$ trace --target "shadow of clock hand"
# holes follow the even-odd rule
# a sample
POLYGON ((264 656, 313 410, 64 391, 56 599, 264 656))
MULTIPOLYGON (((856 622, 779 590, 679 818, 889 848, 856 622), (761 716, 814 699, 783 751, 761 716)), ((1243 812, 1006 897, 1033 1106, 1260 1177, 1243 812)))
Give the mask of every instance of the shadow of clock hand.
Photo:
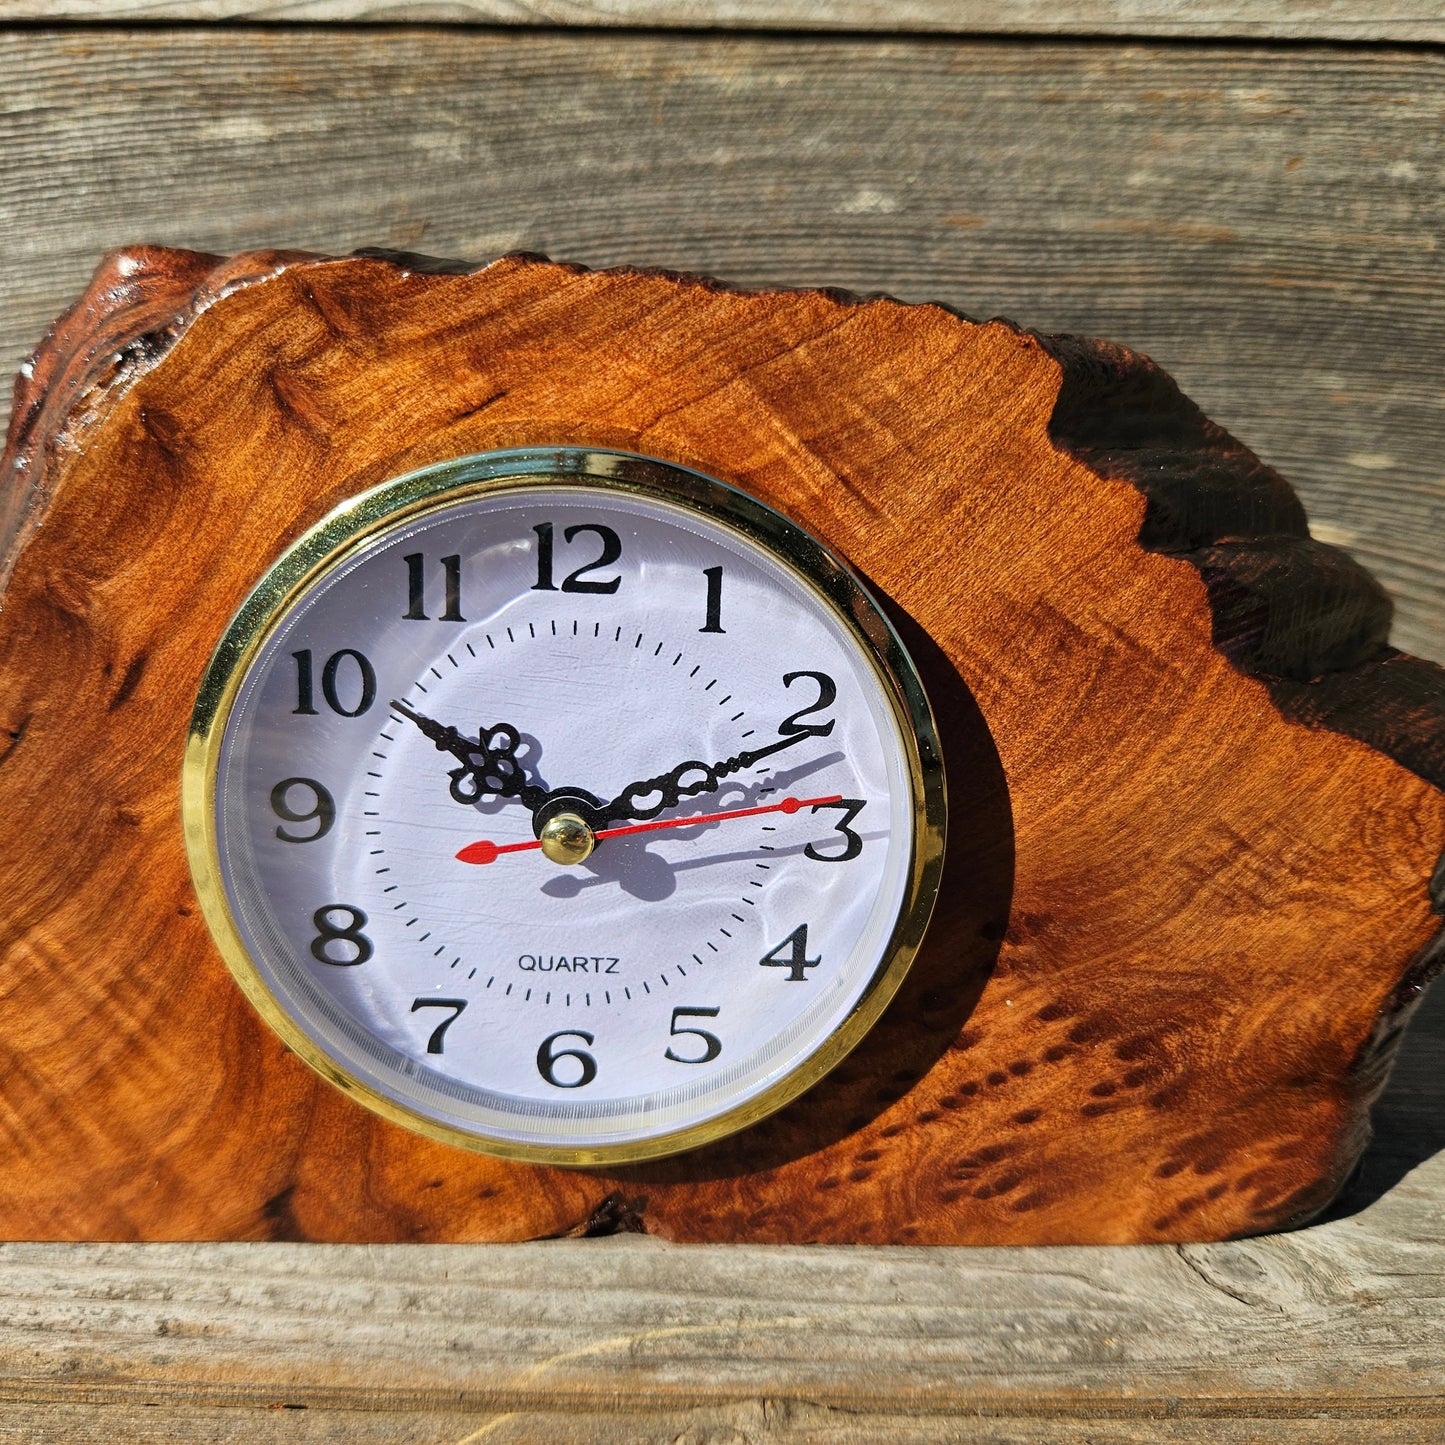
MULTIPOLYGON (((709 858, 669 860, 663 853, 650 851, 660 841, 654 836, 643 834, 606 840, 578 869, 546 878, 539 890, 552 898, 572 898, 599 885, 614 884, 639 901, 656 902, 670 897, 676 889, 676 873, 725 861, 744 861, 757 857, 756 845, 742 853, 719 854, 709 858)), ((783 773, 771 773, 751 783, 726 782, 713 794, 690 799, 673 814, 678 817, 757 805, 760 799, 789 789, 796 783, 842 759, 844 755, 837 751, 807 761, 783 773)), ((674 836, 680 840, 692 840, 724 824, 713 823, 675 830, 674 836)))
POLYGON ((759 798, 770 791, 785 792, 791 791, 795 784, 835 763, 844 760, 845 754, 840 751, 836 751, 800 764, 790 769, 770 774, 760 781, 758 794, 759 798))
MULTIPOLYGON (((1009 794, 1000 759, 980 710, 956 669, 931 638, 897 607, 884 605, 915 662, 933 707, 947 774, 951 830, 937 903, 924 942, 897 995, 862 1042, 823 1080, 777 1113, 726 1139, 675 1158, 616 1168, 605 1173, 631 1194, 712 1180, 738 1180, 765 1170, 781 1170, 792 1162, 839 1144, 898 1105, 897 1127, 884 1131, 905 1136, 922 1109, 922 1123, 938 1117, 939 1103, 930 1096, 910 1113, 904 1099, 952 1046, 965 1047, 964 1027, 993 969, 1009 917, 1014 875, 1014 834, 1009 794)), ((846 1189, 847 1170, 869 1166, 845 1151, 838 1154, 839 1186, 846 1189)), ((966 1102, 944 1100, 940 1113, 966 1102)))
POLYGON ((592 876, 581 877, 576 870, 550 877, 539 889, 550 898, 575 898, 586 890, 614 884, 630 896, 644 902, 662 902, 676 891, 676 869, 660 854, 651 852, 644 838, 621 838, 608 841, 607 848, 598 848, 580 867, 592 876))
MULTIPOLYGON (((642 852, 649 845, 637 838, 637 856, 618 864, 613 874, 604 874, 600 869, 594 877, 584 878, 572 873, 554 878, 542 885, 541 891, 554 898, 573 898, 585 891, 614 882, 618 883, 633 896, 649 901, 667 897, 674 891, 676 874, 728 864, 751 862, 759 857, 756 846, 738 851, 719 853, 673 861, 642 852), (655 885, 661 889, 660 875, 663 868, 673 880, 664 893, 646 894, 640 889, 655 885)), ((826 836, 789 846, 776 846, 770 856, 779 859, 802 855, 810 843, 827 842, 826 836)), ((864 844, 885 839, 889 835, 885 829, 857 834, 864 844)), ((634 840, 622 839, 618 843, 628 843, 634 840)))

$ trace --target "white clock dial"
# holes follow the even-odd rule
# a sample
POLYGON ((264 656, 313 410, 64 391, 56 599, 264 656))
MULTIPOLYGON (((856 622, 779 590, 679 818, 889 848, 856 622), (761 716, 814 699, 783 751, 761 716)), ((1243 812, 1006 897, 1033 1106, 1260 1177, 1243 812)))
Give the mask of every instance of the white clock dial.
POLYGON ((798 1093, 855 1042, 895 988, 928 915, 941 847, 942 801, 928 709, 900 647, 857 584, 807 536, 755 502, 696 474, 620 454, 528 452, 467 459, 393 482, 340 512, 292 550, 248 603, 218 653, 198 713, 187 780, 192 863, 213 930, 251 998, 305 1058, 384 1112, 449 1139, 506 1154, 580 1162, 668 1153, 747 1124, 798 1093))

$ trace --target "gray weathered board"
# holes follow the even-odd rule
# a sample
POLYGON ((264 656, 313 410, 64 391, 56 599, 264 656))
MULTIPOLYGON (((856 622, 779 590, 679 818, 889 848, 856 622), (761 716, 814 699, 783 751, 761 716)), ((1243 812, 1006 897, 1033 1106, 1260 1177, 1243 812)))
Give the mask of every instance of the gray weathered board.
POLYGON ((0 20, 162 21, 365 22, 384 24, 479 22, 507 25, 535 25, 910 32, 1293 38, 1324 40, 1438 42, 1445 38, 1445 14, 1437 0, 1310 0, 1286 5, 1279 0, 0 0, 0 20))
MULTIPOLYGON (((1348 545, 1395 593, 1400 646, 1445 661, 1445 289, 1441 285, 1445 57, 1437 47, 1283 45, 1282 37, 1441 41, 1442 5, 1211 3, 877 3, 683 5, 672 0, 458 0, 434 5, 373 0, 0 0, 0 367, 11 372, 108 246, 148 239, 229 253, 252 245, 395 246, 479 259, 519 247, 595 264, 662 264, 755 284, 840 284, 1124 340, 1157 356, 1210 412, 1283 470, 1303 493, 1320 536, 1348 545), (987 30, 1265 37, 1258 45, 637 32, 626 25, 987 30), (7 20, 132 18, 558 20, 593 29, 3 27, 7 20)), ((1445 991, 1414 1022, 1360 1176, 1330 1219, 1291 1236, 1177 1250, 690 1249, 632 1237, 503 1248, 240 1246, 0 1246, 0 1441, 898 1440, 1311 1442, 1445 1439, 1445 991)))

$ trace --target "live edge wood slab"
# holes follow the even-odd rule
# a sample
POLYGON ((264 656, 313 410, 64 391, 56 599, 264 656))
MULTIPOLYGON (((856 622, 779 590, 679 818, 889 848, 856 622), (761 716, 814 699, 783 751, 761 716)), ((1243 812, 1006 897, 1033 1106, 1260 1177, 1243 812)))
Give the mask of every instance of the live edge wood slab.
POLYGON ((696 278, 506 258, 478 270, 383 253, 334 260, 274 251, 230 259, 143 247, 113 255, 19 378, 0 499, 0 844, 0 1237, 60 1240, 511 1240, 634 1229, 682 1240, 1034 1243, 1209 1240, 1291 1226, 1323 1208, 1352 1168, 1405 1021, 1439 963, 1445 842, 1445 670, 1388 648, 1389 600, 1344 554, 1314 541, 1286 482, 1207 419, 1148 360, 1117 346, 971 322, 943 308, 819 292, 742 293, 696 278), (850 560, 885 600, 919 664, 940 722, 952 812, 941 904, 907 984, 869 1038, 831 1077, 781 1114, 728 1141, 657 1165, 575 1172, 505 1163, 432 1144, 365 1111, 290 1056, 247 1006, 214 949, 191 892, 178 813, 182 744, 203 667, 233 609, 282 547, 344 497, 395 474, 463 453, 543 443, 617 446, 703 469, 789 513, 850 560))

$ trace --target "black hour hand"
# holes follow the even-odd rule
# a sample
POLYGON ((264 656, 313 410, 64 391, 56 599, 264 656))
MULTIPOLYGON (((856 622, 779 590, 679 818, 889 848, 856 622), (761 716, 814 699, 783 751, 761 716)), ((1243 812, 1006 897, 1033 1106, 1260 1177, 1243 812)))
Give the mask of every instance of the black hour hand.
POLYGON ((695 760, 686 761, 665 774, 631 783, 599 810, 599 827, 622 821, 647 821, 676 806, 684 799, 717 791, 726 777, 751 767, 764 758, 804 741, 813 735, 811 731, 802 730, 782 736, 771 744, 710 764, 695 760))
POLYGON ((481 728, 477 740, 464 737, 457 729, 421 714, 394 698, 390 704, 392 709, 414 723, 439 751, 450 753, 461 765, 449 772, 451 797, 456 801, 468 806, 486 796, 518 799, 534 810, 546 796, 546 789, 527 783, 524 767, 515 755, 522 740, 518 729, 507 723, 497 723, 481 728))

